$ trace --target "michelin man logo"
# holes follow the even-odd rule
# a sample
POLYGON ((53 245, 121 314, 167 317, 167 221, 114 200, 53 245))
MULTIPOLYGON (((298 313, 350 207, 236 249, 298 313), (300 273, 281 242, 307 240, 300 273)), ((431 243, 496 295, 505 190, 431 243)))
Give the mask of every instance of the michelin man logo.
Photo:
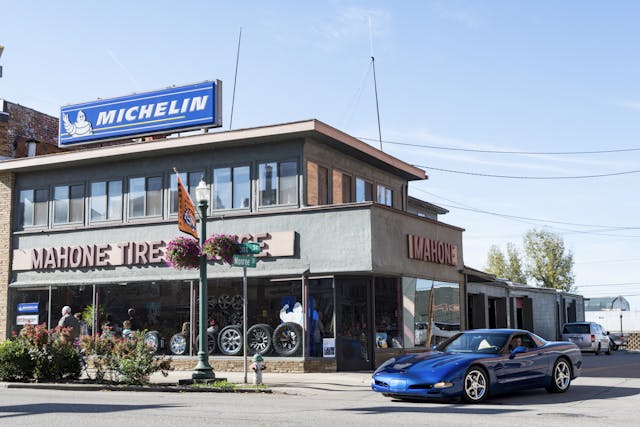
POLYGON ((87 121, 85 113, 81 109, 77 115, 76 122, 72 124, 70 120, 68 115, 66 112, 63 116, 64 127, 67 133, 73 137, 77 137, 89 135, 93 135, 93 131, 91 122, 87 121))

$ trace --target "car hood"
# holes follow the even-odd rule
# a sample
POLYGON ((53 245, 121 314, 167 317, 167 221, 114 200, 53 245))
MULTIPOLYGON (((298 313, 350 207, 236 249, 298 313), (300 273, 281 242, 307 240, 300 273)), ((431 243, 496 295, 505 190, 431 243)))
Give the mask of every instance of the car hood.
POLYGON ((409 374, 415 371, 439 373, 443 373, 455 368, 460 369, 464 368, 477 359, 486 358, 487 354, 459 353, 450 353, 433 351, 423 353, 406 355, 395 359, 395 362, 381 368, 374 375, 380 373, 407 373, 409 374))

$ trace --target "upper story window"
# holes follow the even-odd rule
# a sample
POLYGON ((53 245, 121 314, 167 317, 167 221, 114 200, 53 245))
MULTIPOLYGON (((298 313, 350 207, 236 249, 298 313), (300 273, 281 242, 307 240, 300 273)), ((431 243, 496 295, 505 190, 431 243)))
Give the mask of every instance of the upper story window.
POLYGON ((260 206, 293 204, 297 203, 297 162, 293 161, 291 162, 277 162, 263 163, 259 165, 259 202, 260 206))
MULTIPOLYGON (((196 172, 185 172, 179 173, 181 181, 186 188, 193 202, 196 203, 195 189, 203 176, 203 171, 198 171, 196 172)), ((174 172, 170 176, 170 192, 169 196, 170 200, 170 214, 176 214, 178 210, 177 176, 174 172)))
POLYGON ((84 187, 83 183, 78 185, 74 185, 56 186, 54 189, 54 224, 82 223, 84 219, 84 187))
POLYGON ((212 192, 213 190, 212 205, 213 210, 249 208, 250 204, 250 166, 239 166, 233 167, 217 168, 213 169, 212 192))
POLYGON ((361 178, 356 178, 356 202, 373 201, 373 184, 361 178))
POLYGON ((20 205, 19 209, 20 221, 19 226, 22 228, 42 226, 48 226, 48 211, 49 189, 30 189, 20 191, 19 196, 19 201, 20 205))
POLYGON ((378 203, 391 207, 393 207, 393 191, 390 189, 382 185, 378 185, 377 188, 377 199, 378 203))
POLYGON ((90 222, 116 221, 122 219, 122 210, 123 206, 122 197, 122 180, 114 180, 112 181, 103 181, 91 183, 90 192, 90 222))
POLYGON ((307 161, 307 176, 306 180, 307 186, 307 201, 308 205, 324 205, 329 203, 329 169, 311 161, 307 161))
POLYGON ((145 177, 131 178, 129 181, 129 217, 132 218, 150 216, 162 216, 162 176, 155 176, 153 177, 145 177))

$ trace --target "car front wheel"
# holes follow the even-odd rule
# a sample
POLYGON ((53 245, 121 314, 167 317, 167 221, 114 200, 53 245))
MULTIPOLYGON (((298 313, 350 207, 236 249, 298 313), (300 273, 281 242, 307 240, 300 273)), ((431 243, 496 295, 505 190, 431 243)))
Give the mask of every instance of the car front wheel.
POLYGON ((471 403, 478 403, 484 401, 488 394, 489 389, 487 376, 484 370, 478 367, 471 367, 464 376, 463 385, 463 396, 465 401, 471 403))
POLYGON ((569 388, 571 380, 571 369, 566 359, 558 359, 555 363, 553 368, 551 384, 546 388, 548 392, 553 393, 561 393, 566 392, 569 388))

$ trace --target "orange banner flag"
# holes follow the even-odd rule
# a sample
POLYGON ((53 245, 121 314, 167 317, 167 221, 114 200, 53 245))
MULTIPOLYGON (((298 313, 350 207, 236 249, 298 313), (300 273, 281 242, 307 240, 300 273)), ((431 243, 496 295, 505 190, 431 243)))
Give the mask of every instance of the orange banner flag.
POLYGON ((182 183, 180 176, 176 173, 177 177, 178 191, 178 222, 179 230, 188 234, 197 239, 198 235, 196 224, 195 210, 195 206, 188 192, 182 183))

